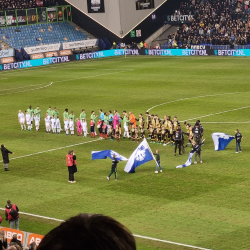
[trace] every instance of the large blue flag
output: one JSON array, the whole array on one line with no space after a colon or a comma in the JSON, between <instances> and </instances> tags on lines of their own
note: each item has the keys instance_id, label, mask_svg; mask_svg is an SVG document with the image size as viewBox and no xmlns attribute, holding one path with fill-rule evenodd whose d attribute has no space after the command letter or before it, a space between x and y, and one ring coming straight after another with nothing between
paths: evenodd
<instances>
[{"instance_id":1,"label":"large blue flag","mask_svg":"<svg viewBox=\"0 0 250 250\"><path fill-rule=\"evenodd\" d=\"M223 133L213 133L212 136L212 138L214 142L215 149L216 151L223 150L227 147L227 146L234 138L233 136Z\"/></svg>"},{"instance_id":2,"label":"large blue flag","mask_svg":"<svg viewBox=\"0 0 250 250\"><path fill-rule=\"evenodd\" d=\"M121 155L114 151L110 150L105 150L103 151L93 151L91 152L92 156L92 160L101 159L106 159L108 156L110 159L114 159L113 158L114 153L116 155L116 159L120 161L125 161L129 160L125 157Z\"/></svg>"},{"instance_id":3,"label":"large blue flag","mask_svg":"<svg viewBox=\"0 0 250 250\"><path fill-rule=\"evenodd\" d=\"M144 139L139 145L129 158L124 170L125 172L129 173L133 173L135 172L135 168L149 161L154 160L154 157L148 144L145 138Z\"/></svg>"},{"instance_id":4,"label":"large blue flag","mask_svg":"<svg viewBox=\"0 0 250 250\"><path fill-rule=\"evenodd\" d=\"M183 168L191 165L192 163L192 157L195 152L193 149L189 154L188 160L187 160L185 164L176 166L176 168Z\"/></svg>"}]
</instances>

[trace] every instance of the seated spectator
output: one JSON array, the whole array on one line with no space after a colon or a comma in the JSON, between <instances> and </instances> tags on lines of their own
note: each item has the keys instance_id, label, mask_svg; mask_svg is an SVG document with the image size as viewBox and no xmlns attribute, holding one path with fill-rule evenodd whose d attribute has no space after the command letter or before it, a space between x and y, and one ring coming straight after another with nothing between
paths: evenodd
<instances>
[{"instance_id":1,"label":"seated spectator","mask_svg":"<svg viewBox=\"0 0 250 250\"><path fill-rule=\"evenodd\" d=\"M113 218L98 214L94 215L88 214L81 214L71 218L57 227L48 233L43 239L37 249L38 250L65 250L74 249L97 250L135 250L136 248L135 240L132 234L128 230L125 226L113 219Z\"/></svg>"},{"instance_id":2,"label":"seated spectator","mask_svg":"<svg viewBox=\"0 0 250 250\"><path fill-rule=\"evenodd\" d=\"M22 245L20 240L17 239L17 234L13 234L12 238L10 242L10 246L15 246L18 245L22 250Z\"/></svg>"},{"instance_id":3,"label":"seated spectator","mask_svg":"<svg viewBox=\"0 0 250 250\"><path fill-rule=\"evenodd\" d=\"M5 249L7 249L7 239L5 235L5 231L4 230L0 232L0 250Z\"/></svg>"}]
</instances>

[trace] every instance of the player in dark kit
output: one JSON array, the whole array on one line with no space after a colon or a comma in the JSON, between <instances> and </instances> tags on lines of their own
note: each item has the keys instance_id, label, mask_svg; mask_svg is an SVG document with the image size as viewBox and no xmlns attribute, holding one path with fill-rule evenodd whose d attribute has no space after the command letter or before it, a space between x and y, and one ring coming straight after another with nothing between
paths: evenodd
<instances>
[{"instance_id":1,"label":"player in dark kit","mask_svg":"<svg viewBox=\"0 0 250 250\"><path fill-rule=\"evenodd\" d=\"M107 180L110 180L110 177L114 172L115 176L115 180L117 180L117 163L118 163L120 162L116 159L116 155L114 153L113 157L111 169L111 171L108 177L107 176Z\"/></svg>"},{"instance_id":2,"label":"player in dark kit","mask_svg":"<svg viewBox=\"0 0 250 250\"><path fill-rule=\"evenodd\" d=\"M196 144L199 144L201 140L203 132L203 128L202 127L199 123L198 120L192 130L194 137L194 141L195 139Z\"/></svg>"},{"instance_id":3,"label":"player in dark kit","mask_svg":"<svg viewBox=\"0 0 250 250\"><path fill-rule=\"evenodd\" d=\"M239 150L240 153L241 151L241 147L240 142L241 144L241 139L243 138L241 133L240 133L238 129L236 129L235 132L236 133L234 138L236 139L236 152L234 153L238 153L238 148Z\"/></svg>"},{"instance_id":4,"label":"player in dark kit","mask_svg":"<svg viewBox=\"0 0 250 250\"><path fill-rule=\"evenodd\" d=\"M177 145L179 149L179 155L183 155L181 153L181 151L183 148L183 139L184 135L183 137L184 134L189 135L188 133L184 133L181 129L181 126L178 126L177 130L175 132L175 157L176 155Z\"/></svg>"}]
</instances>

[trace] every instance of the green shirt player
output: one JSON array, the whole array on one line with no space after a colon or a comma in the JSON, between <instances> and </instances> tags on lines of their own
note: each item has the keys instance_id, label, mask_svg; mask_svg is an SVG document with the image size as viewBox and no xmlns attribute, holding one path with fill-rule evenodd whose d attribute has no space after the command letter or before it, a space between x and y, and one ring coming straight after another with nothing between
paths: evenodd
<instances>
[{"instance_id":1,"label":"green shirt player","mask_svg":"<svg viewBox=\"0 0 250 250\"><path fill-rule=\"evenodd\" d=\"M71 117L74 122L75 124L75 116L73 111L71 111L71 113L68 117L70 121Z\"/></svg>"},{"instance_id":2,"label":"green shirt player","mask_svg":"<svg viewBox=\"0 0 250 250\"><path fill-rule=\"evenodd\" d=\"M34 115L35 113L37 118L38 116L40 122L41 117L41 111L39 106L37 106L37 107L34 111Z\"/></svg>"},{"instance_id":3,"label":"green shirt player","mask_svg":"<svg viewBox=\"0 0 250 250\"><path fill-rule=\"evenodd\" d=\"M56 119L59 114L59 113L56 107L55 107L52 113L52 114L55 118Z\"/></svg>"},{"instance_id":4,"label":"green shirt player","mask_svg":"<svg viewBox=\"0 0 250 250\"><path fill-rule=\"evenodd\" d=\"M68 109L66 108L64 113L63 114L63 120L65 120L65 118L69 121Z\"/></svg>"},{"instance_id":5,"label":"green shirt player","mask_svg":"<svg viewBox=\"0 0 250 250\"><path fill-rule=\"evenodd\" d=\"M31 104L27 110L30 115L31 119L31 129L33 126L33 121L34 109L33 111Z\"/></svg>"},{"instance_id":6,"label":"green shirt player","mask_svg":"<svg viewBox=\"0 0 250 250\"><path fill-rule=\"evenodd\" d=\"M80 115L80 119L82 122L82 119L85 119L86 122L86 116L85 109L82 109L82 113Z\"/></svg>"},{"instance_id":7,"label":"green shirt player","mask_svg":"<svg viewBox=\"0 0 250 250\"><path fill-rule=\"evenodd\" d=\"M95 115L95 111L92 111L91 113L91 117L90 117L94 122L95 124L97 121L97 116Z\"/></svg>"},{"instance_id":8,"label":"green shirt player","mask_svg":"<svg viewBox=\"0 0 250 250\"><path fill-rule=\"evenodd\" d=\"M50 105L47 111L46 111L50 117L53 115L53 110L52 110Z\"/></svg>"}]
</instances>

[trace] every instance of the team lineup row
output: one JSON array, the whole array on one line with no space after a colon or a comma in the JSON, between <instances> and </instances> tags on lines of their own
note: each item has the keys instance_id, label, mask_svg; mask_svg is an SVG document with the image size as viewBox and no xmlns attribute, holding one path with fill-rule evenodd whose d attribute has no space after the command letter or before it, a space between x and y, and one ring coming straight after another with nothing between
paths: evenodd
<instances>
[{"instance_id":1,"label":"team lineup row","mask_svg":"<svg viewBox=\"0 0 250 250\"><path fill-rule=\"evenodd\" d=\"M105 139L111 138L112 141L115 137L119 141L122 134L122 123L124 129L123 138L130 138L134 141L139 142L140 138L144 138L146 130L148 132L148 136L152 143L156 142L165 146L169 143L173 144L176 140L180 140L184 142L184 134L188 135L189 139L196 138L201 138L203 134L203 129L199 120L194 127L185 121L186 133L182 132L179 121L178 122L176 115L172 121L171 117L166 115L161 119L156 115L145 113L145 119L141 113L138 118L130 111L129 113L123 110L123 117L119 114L117 110L107 112L103 112L100 108L98 117L93 110L91 113L90 120L90 127L91 137L95 137L98 131L101 138L105 137ZM67 136L70 130L71 135L74 135L75 127L75 123L78 136L83 134L85 138L88 133L88 127L85 110L84 108L77 119L72 110L70 114L66 108L63 114L64 129ZM30 131L33 125L33 120L35 123L36 131L39 131L41 116L41 110L39 106L33 110L30 105L24 115L20 109L18 116L22 131L26 129L25 120L29 131ZM56 133L60 134L62 130L58 111L56 107L52 110L50 106L46 113L44 121L45 121L46 133Z\"/></svg>"}]
</instances>

